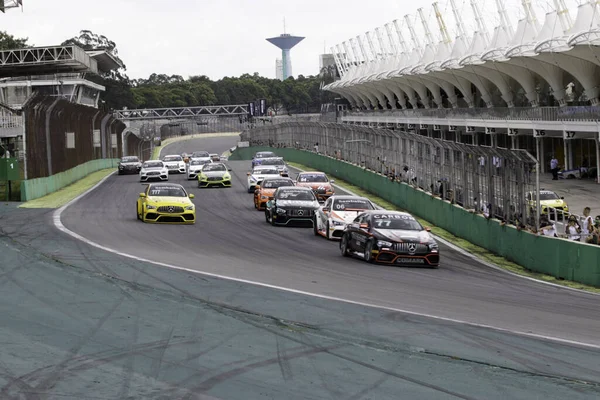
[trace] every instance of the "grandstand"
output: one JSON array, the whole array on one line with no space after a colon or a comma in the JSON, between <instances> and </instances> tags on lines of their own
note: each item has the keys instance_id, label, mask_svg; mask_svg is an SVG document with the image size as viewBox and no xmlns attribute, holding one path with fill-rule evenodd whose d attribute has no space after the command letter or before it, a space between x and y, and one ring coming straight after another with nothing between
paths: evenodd
<instances>
[{"instance_id":1,"label":"grandstand","mask_svg":"<svg viewBox=\"0 0 600 400\"><path fill-rule=\"evenodd\" d=\"M445 4L434 3L430 10L418 9L415 15L409 15L331 47L341 79L323 87L346 98L352 108L340 117L342 123L403 130L439 139L474 145L526 150L538 155L543 171L549 169L550 156L556 155L566 171L595 165L596 175L600 164L600 35L600 4L594 0L581 0L578 5L568 0L538 1L531 0L450 0ZM491 30L485 23L490 21L496 22Z\"/></svg>"}]
</instances>

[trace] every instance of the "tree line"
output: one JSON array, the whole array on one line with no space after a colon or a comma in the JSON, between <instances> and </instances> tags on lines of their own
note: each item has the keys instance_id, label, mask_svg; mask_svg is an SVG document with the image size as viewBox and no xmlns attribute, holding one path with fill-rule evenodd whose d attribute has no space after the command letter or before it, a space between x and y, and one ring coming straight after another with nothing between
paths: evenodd
<instances>
[{"instance_id":1,"label":"tree line","mask_svg":"<svg viewBox=\"0 0 600 400\"><path fill-rule=\"evenodd\" d=\"M325 68L318 76L303 76L291 77L283 81L262 77L258 73L242 75L238 77L225 77L214 81L201 73L185 78L179 75L153 73L146 79L132 79L128 77L126 64L120 59L116 43L106 37L84 29L78 35L64 41L61 45L76 45L86 50L104 50L112 54L124 67L95 76L90 76L86 78L104 86L106 90L101 95L101 99L108 109L137 108L154 108L242 104L264 98L269 106L277 113L284 111L292 113L319 112L321 103L329 103L333 101L333 93L320 90L322 85L333 82L336 72L335 68ZM17 38L5 32L0 32L0 50L29 47L28 38Z\"/></svg>"}]
</instances>

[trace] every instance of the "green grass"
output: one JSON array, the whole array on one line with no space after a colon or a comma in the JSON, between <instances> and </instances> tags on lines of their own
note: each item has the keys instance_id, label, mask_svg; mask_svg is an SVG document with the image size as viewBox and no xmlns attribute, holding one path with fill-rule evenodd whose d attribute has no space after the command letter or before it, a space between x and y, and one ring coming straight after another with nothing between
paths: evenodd
<instances>
[{"instance_id":1,"label":"green grass","mask_svg":"<svg viewBox=\"0 0 600 400\"><path fill-rule=\"evenodd\" d=\"M161 146L155 146L153 150L151 159L159 159L162 149L172 143L191 139L200 138L220 137L235 136L239 136L240 132L224 132L220 133L193 134L192 135L182 136L172 138L168 138L161 142Z\"/></svg>"},{"instance_id":2,"label":"green grass","mask_svg":"<svg viewBox=\"0 0 600 400\"><path fill-rule=\"evenodd\" d=\"M532 271L493 253L481 247L464 240L441 228L435 226L429 222L420 218L416 219L424 226L430 227L433 234L442 238L482 260L497 266L510 272L563 286L587 291L595 293L600 293L600 288L566 280L559 279L553 276ZM380 206L390 210L405 211L385 200L359 187L346 182L338 177L330 176L336 180L335 184L356 194L368 198ZM307 171L314 171L315 169L297 163L289 162L287 164L296 168Z\"/></svg>"},{"instance_id":3,"label":"green grass","mask_svg":"<svg viewBox=\"0 0 600 400\"><path fill-rule=\"evenodd\" d=\"M70 201L91 188L107 176L116 171L114 168L108 168L93 173L76 182L57 191L40 198L23 203L20 207L25 208L58 208L66 204Z\"/></svg>"}]
</instances>

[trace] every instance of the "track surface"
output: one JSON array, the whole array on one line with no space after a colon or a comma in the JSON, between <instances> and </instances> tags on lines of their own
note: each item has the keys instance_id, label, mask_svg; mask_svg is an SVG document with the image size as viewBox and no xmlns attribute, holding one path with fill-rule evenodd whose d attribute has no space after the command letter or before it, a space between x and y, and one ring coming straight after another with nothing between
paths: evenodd
<instances>
[{"instance_id":1,"label":"track surface","mask_svg":"<svg viewBox=\"0 0 600 400\"><path fill-rule=\"evenodd\" d=\"M137 195L144 189L135 176L114 176L63 213L62 220L66 227L92 241L119 251L145 258L182 267L360 302L395 308L517 331L591 344L600 345L599 297L524 280L486 267L457 252L442 246L442 266L437 270L369 265L361 261L342 258L339 253L337 243L314 237L311 229L275 227L266 224L263 214L254 210L251 195L245 191L246 174L249 162L231 162L234 188L224 189L197 189L194 181L186 181L184 176L173 175L171 181L181 183L196 195L198 223L193 226L156 225L138 223L134 208ZM235 138L207 138L173 143L164 149L163 154L205 150L219 153L235 145Z\"/></svg>"}]
</instances>

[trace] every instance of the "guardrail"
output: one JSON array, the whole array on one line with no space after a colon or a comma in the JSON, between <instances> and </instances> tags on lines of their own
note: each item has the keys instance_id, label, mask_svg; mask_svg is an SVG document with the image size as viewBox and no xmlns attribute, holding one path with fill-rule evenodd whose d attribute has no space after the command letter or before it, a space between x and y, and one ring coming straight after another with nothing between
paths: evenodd
<instances>
[{"instance_id":1,"label":"guardrail","mask_svg":"<svg viewBox=\"0 0 600 400\"><path fill-rule=\"evenodd\" d=\"M598 246L532 234L527 231L492 218L487 218L473 210L468 210L403 182L392 181L389 177L332 156L322 155L306 150L273 146L257 146L245 148L237 148L229 160L250 159L256 151L272 151L290 161L300 163L338 177L382 198L387 201L418 216L455 235L504 257L532 271L548 274L561 279L566 279L594 286L600 286L600 252ZM245 135L252 136L252 132Z\"/></svg>"}]
</instances>

